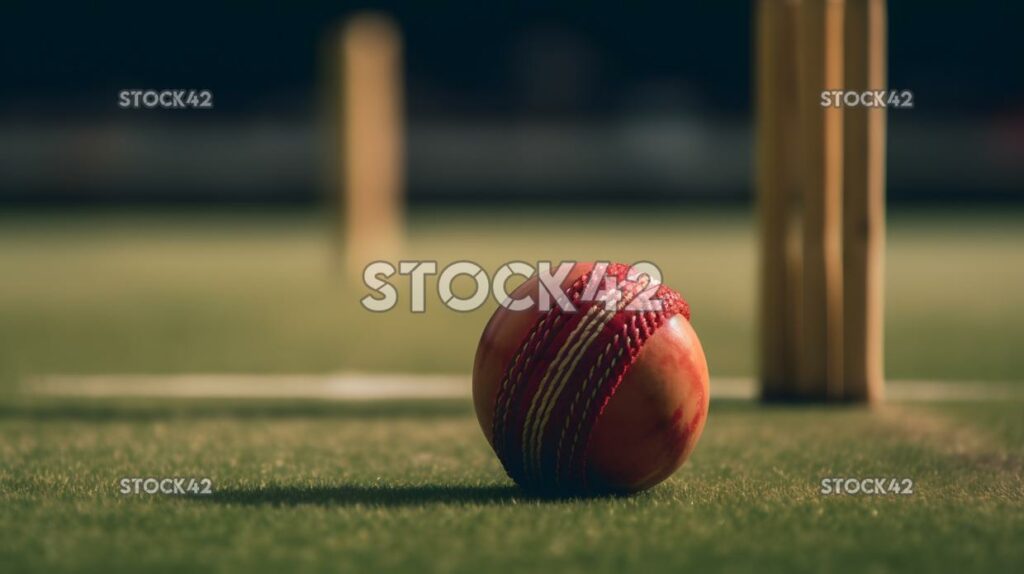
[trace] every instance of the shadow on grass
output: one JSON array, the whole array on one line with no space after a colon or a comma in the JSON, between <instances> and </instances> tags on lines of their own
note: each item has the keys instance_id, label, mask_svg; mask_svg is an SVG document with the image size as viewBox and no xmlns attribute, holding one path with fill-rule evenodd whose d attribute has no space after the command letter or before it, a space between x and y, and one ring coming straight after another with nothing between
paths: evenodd
<instances>
[{"instance_id":1,"label":"shadow on grass","mask_svg":"<svg viewBox=\"0 0 1024 574\"><path fill-rule=\"evenodd\" d=\"M513 485L418 485L372 486L346 485L315 487L274 486L261 488L220 490L211 495L191 498L195 501L215 504L287 507L305 505L346 507L351 506L361 506L382 508L439 505L480 505L509 504L528 501L554 503L567 502L572 499L539 497L527 493Z\"/></svg>"},{"instance_id":2,"label":"shadow on grass","mask_svg":"<svg viewBox=\"0 0 1024 574\"><path fill-rule=\"evenodd\" d=\"M716 413L762 414L776 412L813 413L836 412L862 412L869 413L876 409L871 405L849 402L837 402L829 403L806 400L780 400L766 401L759 399L712 398L709 411L712 418Z\"/></svg>"},{"instance_id":3,"label":"shadow on grass","mask_svg":"<svg viewBox=\"0 0 1024 574\"><path fill-rule=\"evenodd\" d=\"M473 410L469 400L445 400L341 402L255 399L246 401L207 399L170 399L158 401L152 400L61 399L0 402L0 419L24 419L47 422L69 421L104 422L141 422L169 419L201 419L224 418L249 419L306 418L368 419L391 418L419 418L423 419L472 416Z\"/></svg>"},{"instance_id":4,"label":"shadow on grass","mask_svg":"<svg viewBox=\"0 0 1024 574\"><path fill-rule=\"evenodd\" d=\"M227 418L242 420L303 418L310 419L351 419L362 420L400 418L428 420L432 419L473 417L472 403L467 399L347 401L248 399L84 399L42 399L0 400L0 419L52 422L68 421L97 423L112 422L144 422L179 419L192 420ZM867 406L844 403L821 404L779 401L774 402L727 398L711 400L710 415L749 415L784 412L805 413L832 412L872 412Z\"/></svg>"}]
</instances>

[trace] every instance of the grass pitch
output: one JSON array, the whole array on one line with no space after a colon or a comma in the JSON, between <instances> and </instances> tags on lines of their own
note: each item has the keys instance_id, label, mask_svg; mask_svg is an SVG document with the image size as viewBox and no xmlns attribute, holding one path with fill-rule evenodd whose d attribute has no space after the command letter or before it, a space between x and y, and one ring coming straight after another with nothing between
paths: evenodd
<instances>
[{"instance_id":1,"label":"grass pitch","mask_svg":"<svg viewBox=\"0 0 1024 574\"><path fill-rule=\"evenodd\" d=\"M1024 568L1024 403L1018 399L964 403L902 403L880 409L768 407L741 401L713 401L705 434L688 464L667 483L638 496L555 502L530 499L514 488L482 438L468 401L344 403L254 400L47 400L16 395L20 381L37 374L198 373L310 373L342 370L466 373L489 308L468 315L441 310L435 294L428 297L428 313L367 314L355 303L364 291L341 277L326 218L311 214L7 214L0 216L0 567L12 572L218 571L223 572L338 571L458 572L549 571L588 572L657 571L1016 571ZM751 213L699 210L659 215L584 213L414 214L408 240L410 258L475 259L492 271L505 259L651 259L690 302L715 377L753 374L756 256ZM887 285L887 371L892 378L1017 381L1024 370L1024 254L1019 212L893 215L890 220ZM121 495L120 478L149 477L210 477L215 493L209 496ZM911 496L823 496L819 481L827 477L912 479Z\"/></svg>"},{"instance_id":2,"label":"grass pitch","mask_svg":"<svg viewBox=\"0 0 1024 574\"><path fill-rule=\"evenodd\" d=\"M770 571L1014 571L1024 567L1024 495L1020 478L1024 461L1024 403L896 404L877 411L839 408L767 408L739 401L713 401L708 427L693 458L672 479L649 492L630 497L546 502L526 497L509 482L482 437L467 401L368 404L195 402L45 403L8 404L0 419L0 561L7 571L191 571L252 572L304 571L495 572L531 570L581 572ZM207 496L119 495L119 478L138 476L210 477L215 493ZM823 496L819 482L826 477L912 478L915 492L908 496Z\"/></svg>"},{"instance_id":3,"label":"grass pitch","mask_svg":"<svg viewBox=\"0 0 1024 574\"><path fill-rule=\"evenodd\" d=\"M441 308L434 277L428 282L427 313L408 313L408 289L400 282L401 311L378 314L366 312L358 303L368 289L345 281L328 218L311 213L242 213L9 213L0 217L0 390L31 374L185 373L206 372L291 373L361 371L464 373L470 370L477 339L496 303L477 312L457 313ZM755 368L757 262L755 223L749 210L672 209L659 213L552 210L545 212L413 212L405 256L447 263L464 259L477 261L491 273L508 260L649 260L662 267L667 282L688 300L714 376L752 376ZM1019 381L1024 368L1019 342L1024 339L1024 232L1019 210L997 212L893 213L888 237L886 364L889 378Z\"/></svg>"}]
</instances>

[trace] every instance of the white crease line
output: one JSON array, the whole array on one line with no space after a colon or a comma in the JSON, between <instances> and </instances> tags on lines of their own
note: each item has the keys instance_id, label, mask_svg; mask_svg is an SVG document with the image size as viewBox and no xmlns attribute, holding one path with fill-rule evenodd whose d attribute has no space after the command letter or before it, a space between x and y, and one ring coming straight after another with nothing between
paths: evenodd
<instances>
[{"instance_id":1,"label":"white crease line","mask_svg":"<svg viewBox=\"0 0 1024 574\"><path fill-rule=\"evenodd\" d=\"M262 375L228 374L138 375L53 375L30 378L23 384L23 391L29 395L55 397L122 398L250 398L345 400L382 400L465 399L471 396L471 382L468 376L447 375L342 373L323 375ZM889 381L886 387L886 398L898 402L1024 400L1024 383L946 382L911 380ZM711 384L712 399L752 400L759 396L757 382L749 378L714 378Z\"/></svg>"},{"instance_id":2,"label":"white crease line","mask_svg":"<svg viewBox=\"0 0 1024 574\"><path fill-rule=\"evenodd\" d=\"M959 401L987 401L1010 400L1024 400L1024 383L1018 382L947 381L902 380L889 383L886 389L886 397L892 400L909 402L922 401L950 402Z\"/></svg>"},{"instance_id":3,"label":"white crease line","mask_svg":"<svg viewBox=\"0 0 1024 574\"><path fill-rule=\"evenodd\" d=\"M235 375L196 374L192 375L104 375L82 376L61 375L33 378L27 382L25 389L29 394L43 396L108 398L112 397L147 398L167 397L178 398L268 398L291 399L359 400L465 398L470 396L470 382L466 377L439 375L382 375L372 374L310 375Z\"/></svg>"}]
</instances>

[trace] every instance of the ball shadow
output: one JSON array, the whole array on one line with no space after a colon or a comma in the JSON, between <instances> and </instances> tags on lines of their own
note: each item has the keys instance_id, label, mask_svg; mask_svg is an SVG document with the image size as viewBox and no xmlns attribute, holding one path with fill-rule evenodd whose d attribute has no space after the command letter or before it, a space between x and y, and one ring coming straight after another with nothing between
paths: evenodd
<instances>
[{"instance_id":1,"label":"ball shadow","mask_svg":"<svg viewBox=\"0 0 1024 574\"><path fill-rule=\"evenodd\" d=\"M325 506L351 506L394 507L442 504L500 504L528 498L526 494L512 485L470 486L426 485L404 486L372 486L341 485L316 487L275 486L258 488L220 490L211 495L196 498L197 500L220 504L284 506L314 505Z\"/></svg>"},{"instance_id":2,"label":"ball shadow","mask_svg":"<svg viewBox=\"0 0 1024 574\"><path fill-rule=\"evenodd\" d=\"M539 502L553 504L565 503L580 499L541 496L528 493L513 485L399 485L377 486L347 485L309 487L277 486L219 490L209 495L191 497L195 501L216 504L252 506L297 506L306 505L339 507L360 506L383 508L437 505L493 505L523 502ZM595 498L614 498L618 495L608 495Z\"/></svg>"}]
</instances>

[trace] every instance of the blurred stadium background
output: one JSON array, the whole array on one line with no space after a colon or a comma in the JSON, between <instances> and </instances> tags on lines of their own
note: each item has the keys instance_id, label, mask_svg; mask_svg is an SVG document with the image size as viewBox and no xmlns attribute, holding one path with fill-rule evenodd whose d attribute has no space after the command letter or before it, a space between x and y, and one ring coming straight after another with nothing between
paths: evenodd
<instances>
[{"instance_id":1,"label":"blurred stadium background","mask_svg":"<svg viewBox=\"0 0 1024 574\"><path fill-rule=\"evenodd\" d=\"M687 7L648 2L585 9L576 3L545 7L486 7L470 1L440 3L394 2L371 3L396 18L405 41L409 198L412 202L518 200L529 197L747 201L751 196L751 2L702 2ZM366 6L322 1L291 5L257 1L242 9L229 3L152 15L131 2L67 8L56 21L41 4L17 3L5 7L0 30L4 74L0 78L0 197L5 202L97 201L266 202L309 203L318 201L320 59L326 38L347 16ZM1014 3L996 3L978 10L963 10L954 5L906 2L890 6L890 86L915 91L916 109L890 115L889 194L894 201L1019 200L1024 196L1024 80L1013 72L1021 54L1014 39L1024 9ZM215 110L128 111L117 108L116 92L132 88L206 88L215 95Z\"/></svg>"}]
</instances>

